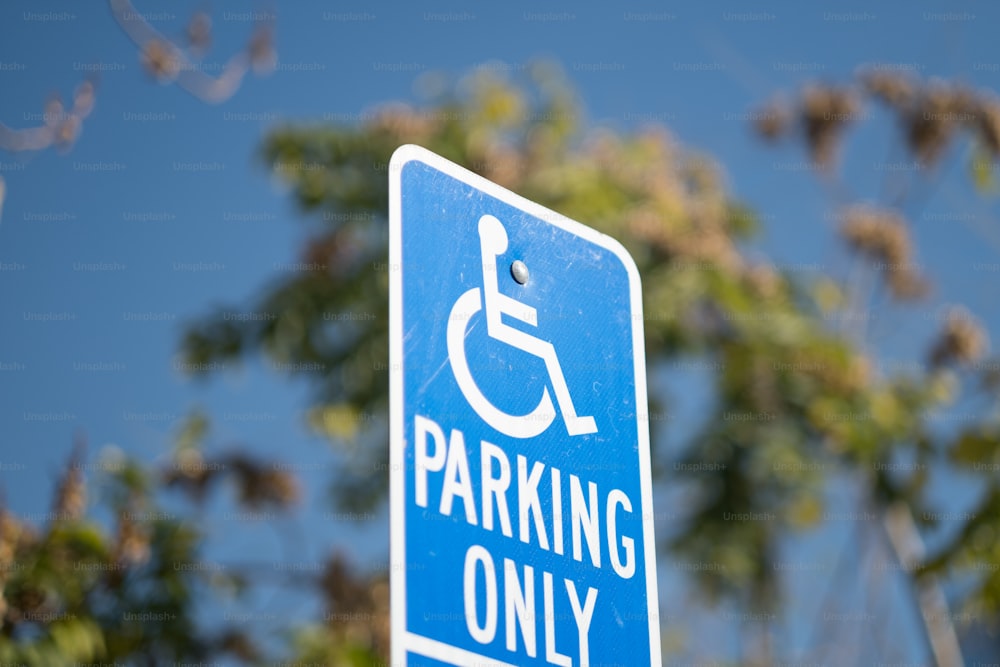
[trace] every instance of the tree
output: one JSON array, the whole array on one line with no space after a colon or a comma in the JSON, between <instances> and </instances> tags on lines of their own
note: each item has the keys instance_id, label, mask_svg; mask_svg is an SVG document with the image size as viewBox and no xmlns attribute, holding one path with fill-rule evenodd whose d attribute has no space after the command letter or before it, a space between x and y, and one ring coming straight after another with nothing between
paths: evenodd
<instances>
[{"instance_id":1,"label":"tree","mask_svg":"<svg viewBox=\"0 0 1000 667\"><path fill-rule=\"evenodd\" d=\"M855 511L869 511L885 520L887 538L917 599L934 596L936 579L972 572L963 600L986 614L996 615L1000 573L984 566L995 562L1000 509L995 477L998 434L988 418L945 436L928 427L928 411L953 400L959 381L995 391L997 377L982 360L986 337L968 314L949 316L922 369L887 374L876 369L878 351L853 330L831 327L830 321L870 297L849 282L821 275L808 280L748 260L741 247L760 227L755 215L726 194L717 165L678 144L663 127L628 133L586 128L576 96L553 66L538 64L523 83L481 71L437 91L422 110L396 103L381 108L356 127L289 127L276 130L264 144L263 158L287 181L304 212L316 218L316 228L301 252L301 272L277 279L249 310L274 314L274 318L226 318L226 309L207 316L183 338L189 369L211 369L214 362L266 355L315 385L311 423L344 448L344 472L335 482L340 502L355 508L379 503L386 495L387 333L387 164L392 151L403 142L423 145L535 201L600 229L624 242L643 273L648 365L657 374L679 361L700 360L713 394L706 418L679 456L669 448L671 395L652 395L654 461L660 478L679 488L685 517L658 526L665 555L688 560L701 592L757 612L780 608L783 580L774 566L785 538L821 524L829 487L848 479L857 487ZM69 462L48 522L38 527L4 513L0 535L4 604L0 654L6 662L42 665L97 660L160 664L230 655L250 664L270 653L239 627L207 628L196 622L195 590L211 578L199 561L197 520L160 511L162 497L182 492L196 508L223 478L236 481L237 500L247 507L287 508L298 497L294 479L236 450L218 452L207 443L208 423L195 415L178 435L176 449L167 467L149 470L118 458L102 459L112 523L107 527L84 514L83 454ZM942 104L938 87L913 82L905 95L877 76L849 90L829 86L806 89L793 106L762 114L765 135L802 139L831 183L838 142L861 98L884 99L904 128L909 151L930 162L962 131L979 143L975 174L998 155L994 103L981 94L950 87ZM293 631L280 652L290 660L369 665L385 654L387 586L383 575L355 572L342 558L332 555L321 574L303 581L323 598L324 619ZM845 243L862 262L881 264L874 274L894 300L918 298L926 283L912 265L913 239L895 200L880 207L845 206L840 229ZM923 522L936 516L928 485L945 459L976 476L983 490L978 505L944 546L928 554L909 547ZM948 616L925 612L930 642L940 664L956 664L947 653ZM221 583L237 592L250 584L238 568L229 568ZM755 662L770 664L788 652L762 643Z\"/></svg>"},{"instance_id":2,"label":"tree","mask_svg":"<svg viewBox=\"0 0 1000 667\"><path fill-rule=\"evenodd\" d=\"M197 67L199 60L209 51L212 40L212 23L210 15L204 11L195 12L191 17L180 44L160 34L128 0L108 0L109 10L126 35L139 47L142 66L153 79L162 84L176 83L188 93L209 104L221 103L235 95L247 74L267 75L274 69L277 57L273 44L271 14L262 14L267 21L260 22L244 48L231 56L218 76L210 76ZM89 79L80 83L74 92L71 106L67 109L57 93L50 96L44 105L43 124L34 127L15 129L0 121L0 148L10 152L41 151L53 146L62 151L70 150L81 134L84 120L93 112L96 96L96 81ZM6 182L0 175L0 220L6 192Z\"/></svg>"},{"instance_id":3,"label":"tree","mask_svg":"<svg viewBox=\"0 0 1000 667\"><path fill-rule=\"evenodd\" d=\"M875 68L859 70L856 82L846 86L815 84L806 86L792 105L777 99L758 115L757 130L768 142L788 138L803 144L835 201L839 223L838 233L855 258L845 302L847 312L858 313L890 303L925 303L931 287L919 268L913 221L928 202L927 193L944 178L938 171L955 144L966 143L970 147L969 171L974 187L983 192L996 188L991 175L1000 154L1000 103L993 94L938 80L924 81L896 72ZM872 481L861 492L862 507L874 510L884 524L885 536L901 566L913 570L916 594L932 651L938 664L960 664L962 657L938 578L946 572L956 578L974 572L971 590L965 593L966 617L996 618L998 582L989 565L997 560L996 541L989 537L997 520L996 452L998 441L996 403L991 399L998 385L997 364L984 362L989 340L973 316L962 306L947 309L938 338L931 344L924 359L910 364L907 381L915 386L936 387L941 396L926 404L911 430L897 433L889 465L877 466ZM880 105L887 111L899 133L889 140L889 155L903 153L915 168L886 170L877 204L860 203L837 166L844 130L864 117L862 106ZM965 473L972 472L980 496L972 512L946 512L932 501L933 473L950 464ZM979 410L977 422L954 433L940 433L929 424L927 409L959 399L985 399L987 410ZM943 546L928 554L917 526L932 529L957 513L960 524ZM881 352L860 327L844 332L857 346L874 356ZM913 473L896 475L896 469Z\"/></svg>"},{"instance_id":4,"label":"tree","mask_svg":"<svg viewBox=\"0 0 1000 667\"><path fill-rule=\"evenodd\" d=\"M208 423L196 414L178 436L176 454L162 469L127 459L119 452L108 449L97 462L86 462L86 448L81 437L53 494L52 509L38 521L16 516L0 503L0 661L13 665L58 665L100 662L158 665L196 662L228 656L252 663L263 654L238 622L208 629L199 623L200 594L209 589L218 599L247 587L247 575L237 569L220 572L217 565L201 559L205 538L197 519L164 510L162 502L180 488L194 504L202 503L210 489L223 479L234 481L243 507L286 509L298 496L294 478L238 451L205 460L200 447ZM207 102L218 103L233 95L249 70L267 73L275 61L269 26L259 27L244 50L232 57L217 80L200 72L191 64L206 52L211 40L211 22L206 12L195 13L188 27L185 49L159 34L127 0L108 0L112 16L141 49L143 67L159 82L177 81L186 91ZM78 84L67 106L56 93L45 102L41 125L16 129L0 121L0 151L35 152L53 147L67 153L80 138L85 119L93 112L97 95L97 79L87 79ZM87 496L97 488L102 498L98 509L110 513L111 521L100 521L87 508ZM4 204L5 182L0 175L0 215ZM99 482L88 485L88 472L98 472Z\"/></svg>"},{"instance_id":5,"label":"tree","mask_svg":"<svg viewBox=\"0 0 1000 667\"><path fill-rule=\"evenodd\" d=\"M95 462L87 463L83 441L78 442L53 495L52 508L40 526L0 509L0 660L8 664L38 666L101 662L154 666L234 660L241 664L261 664L290 656L334 666L371 664L388 650L387 602L387 581L369 575L362 579L335 553L320 571L302 576L253 563L221 563L205 559L206 531L202 521L206 503L224 487L235 488L235 501L242 512L287 514L301 495L295 477L271 462L254 459L239 448L217 452L210 442L208 420L195 413L182 424L170 460L153 468L125 458L119 450L107 449ZM253 614L211 615L222 603L245 604L251 592L265 585L295 586L309 596L319 592L325 604L324 622L301 627L278 623L277 639L254 633ZM110 512L111 524L99 520L88 509L88 491L99 490L101 508ZM97 483L86 484L89 472L97 472ZM183 511L175 500L178 493L187 503Z\"/></svg>"},{"instance_id":6,"label":"tree","mask_svg":"<svg viewBox=\"0 0 1000 667\"><path fill-rule=\"evenodd\" d=\"M77 446L54 493L52 508L41 526L19 519L6 510L0 511L0 574L2 578L0 656L8 664L49 665L104 661L151 665L172 664L179 661L200 661L229 654L249 660L257 655L251 640L238 628L207 629L199 626L196 616L198 591L237 583L238 576L211 576L216 568L200 559L202 536L195 523L164 510L158 498L161 486L201 480L202 488L222 468L204 461L193 449L178 448L178 457L162 471L151 471L111 450L96 463L86 463L82 441ZM86 470L102 473L104 502L114 517L110 528L87 516ZM258 467L250 465L234 474L246 489ZM284 502L287 498L265 497L265 501ZM261 500L259 490L245 499Z\"/></svg>"},{"instance_id":7,"label":"tree","mask_svg":"<svg viewBox=\"0 0 1000 667\"><path fill-rule=\"evenodd\" d=\"M808 280L747 259L739 246L760 227L754 214L727 196L714 163L678 145L663 127L628 133L584 127L578 101L555 68L541 64L532 67L527 86L482 70L437 91L422 110L398 103L379 108L357 127L315 125L277 129L264 144L263 157L290 186L303 212L321 220L301 253L301 273L274 282L253 309L275 315L259 322L236 322L216 312L188 331L182 348L193 367L261 355L309 372L316 394L311 420L317 429L353 452L336 484L341 502L354 507L380 501L386 493L387 336L386 171L390 153L403 142L423 145L523 195L620 239L635 257L643 278L647 359L651 374L678 360L703 359L713 392L709 414L678 460L664 451L665 432L654 431L654 464L663 480L667 471L681 471L685 521L657 528L668 554L691 561L703 593L726 596L753 610L771 610L780 604L780 578L774 567L784 537L822 523L826 491L845 478L858 486L856 511L873 513L887 522L886 537L917 597L937 590L934 578L956 569L980 569L963 600L988 614L996 614L1000 577L980 566L998 557L992 535L1000 520L1000 500L991 466L997 449L998 433L990 417L944 438L928 426L928 414L954 399L957 378L995 388L996 373L963 371L985 354L985 336L972 318L957 310L948 318L921 371L882 373L877 367L877 351L849 329L829 325L860 304L854 283L820 275ZM908 148L917 159L934 161L959 129L974 137L983 161L997 158L997 106L987 95L912 81L904 91L898 78L868 76L857 89L809 86L794 108L770 108L757 125L764 137L797 136L806 144L823 177L832 179L837 146L863 97L885 102L905 129ZM912 300L925 294L926 282L912 267L913 240L893 201L886 207L844 206L840 234L859 261L878 263L877 276L893 299ZM927 487L943 458L976 473L985 490L972 517L942 550L927 554L904 546L919 534L906 521L935 516ZM950 620L923 604L929 642L940 664L957 664ZM652 416L663 415L670 396L653 396ZM902 460L913 461L912 474L898 474ZM965 122L947 118L959 110L970 115ZM926 119L927 108L945 120ZM761 662L776 658L763 648Z\"/></svg>"}]
</instances>

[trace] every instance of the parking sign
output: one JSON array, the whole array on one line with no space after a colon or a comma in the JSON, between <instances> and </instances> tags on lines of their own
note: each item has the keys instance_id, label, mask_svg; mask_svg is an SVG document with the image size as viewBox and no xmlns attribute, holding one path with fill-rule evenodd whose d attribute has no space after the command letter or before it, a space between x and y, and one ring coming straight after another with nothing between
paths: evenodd
<instances>
[{"instance_id":1,"label":"parking sign","mask_svg":"<svg viewBox=\"0 0 1000 667\"><path fill-rule=\"evenodd\" d=\"M562 667L661 665L640 282L635 265L625 249L611 238L527 200L424 149L409 145L397 149L390 163L390 391L392 665L396 666L479 665L558 665Z\"/></svg>"}]
</instances>

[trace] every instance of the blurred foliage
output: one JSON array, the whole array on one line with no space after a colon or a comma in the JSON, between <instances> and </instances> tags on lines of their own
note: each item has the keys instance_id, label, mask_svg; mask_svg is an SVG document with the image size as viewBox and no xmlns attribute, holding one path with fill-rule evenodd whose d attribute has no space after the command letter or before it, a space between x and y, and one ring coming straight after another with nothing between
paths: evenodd
<instances>
[{"instance_id":1,"label":"blurred foliage","mask_svg":"<svg viewBox=\"0 0 1000 667\"><path fill-rule=\"evenodd\" d=\"M222 564L205 560L202 553L212 537L203 530L201 514L213 492L232 489L234 503L250 516L263 511L283 519L299 498L298 482L285 466L252 458L242 446L218 453L208 446L212 424L197 411L181 422L169 459L149 467L125 457L119 449L108 446L94 463L86 463L83 441L78 442L55 489L50 512L24 519L0 508L0 664L36 667L89 664L151 665L218 664L222 659L250 665L269 664L294 654L298 664L319 660L330 667L372 664L388 651L388 577L356 574L338 554L330 554L318 572L285 572L270 566L263 571L256 562ZM287 634L270 638L253 625L257 613L218 615L220 604L246 605L252 592L266 586L283 586L298 585L305 595L320 594L324 608L323 623L301 627L278 624L270 632ZM88 491L97 489L101 500L88 510Z\"/></svg>"},{"instance_id":2,"label":"blurred foliage","mask_svg":"<svg viewBox=\"0 0 1000 667\"><path fill-rule=\"evenodd\" d=\"M740 246L761 229L755 213L728 196L719 166L682 146L662 127L623 131L588 127L579 102L556 67L536 63L516 82L485 67L455 82L427 76L421 82L428 98L423 109L397 103L378 108L356 126L302 125L277 129L265 140L262 155L311 221L297 272L274 277L257 303L210 313L188 330L181 345L189 369L217 369L215 362L264 357L316 387L308 423L337 446L347 459L334 487L342 507L372 507L387 496L388 351L387 172L390 155L402 143L418 143L524 196L618 238L634 256L643 278L647 363L653 374L678 362L700 361L713 391L700 426L680 453L663 445L670 429L654 430L653 457L659 483L683 488L682 521L663 539L663 552L702 565L688 570L709 598L729 596L758 610L781 603L780 578L774 565L783 536L821 524L832 483L847 478L859 483L862 508L881 517L901 506L928 529L939 511L929 490L934 473L948 462L981 491L977 505L944 545L902 572L915 582L941 575L966 576L965 601L991 615L1000 611L1000 570L983 565L1000 562L1000 427L993 414L948 436L933 429L928 416L952 404L962 391L997 392L997 363L982 363L989 341L971 314L958 307L950 312L922 363L887 372L871 346L843 323L868 302L847 282L819 274L806 279L750 259ZM241 628L206 629L195 623L194 593L210 582L196 565L203 536L189 523L155 511L159 492L183 492L197 508L223 479L234 483L237 502L246 507L288 507L301 495L294 478L236 450L210 456L203 445L210 424L196 414L182 428L169 467L153 474L125 461L110 476L108 500L115 522L110 532L85 519L85 483L73 461L57 491L53 517L40 528L2 514L0 544L3 608L0 661L41 665L99 660L152 665L230 654L250 664L261 660L261 647ZM956 86L863 72L855 85L809 85L793 103L773 103L756 124L761 137L801 143L816 162L821 179L836 179L839 146L866 103L881 103L897 119L906 151L928 165L942 160L951 143L965 136L976 146L972 181L985 189L982 160L997 160L1000 115L991 97ZM385 574L354 573L345 560L333 555L310 584L323 601L323 620L287 632L288 660L336 665L372 664L387 658L388 590ZM864 262L890 300L919 304L931 286L913 262L917 245L896 192L882 206L841 200L839 233L845 249ZM652 395L651 417L669 412L671 397ZM267 317L226 317L231 311L265 313Z\"/></svg>"},{"instance_id":3,"label":"blurred foliage","mask_svg":"<svg viewBox=\"0 0 1000 667\"><path fill-rule=\"evenodd\" d=\"M99 662L152 665L200 661L225 654L248 655L250 643L234 629L211 631L199 627L196 617L196 596L208 589L208 567L198 558L203 535L192 525L161 509L154 498L160 483L149 471L111 451L97 464L83 464L82 448L78 446L56 490L53 506L41 526L19 519L4 509L0 514L0 574L2 578L0 659L4 664L53 665ZM86 517L86 488L84 470L101 469L107 508L113 518L110 528Z\"/></svg>"},{"instance_id":4,"label":"blurred foliage","mask_svg":"<svg viewBox=\"0 0 1000 667\"><path fill-rule=\"evenodd\" d=\"M917 579L943 573L972 579L964 600L970 613L995 618L1000 610L1000 449L1000 417L997 413L998 361L987 359L989 338L970 311L954 305L941 318L941 330L926 352L922 373L912 373L903 385L880 382L868 391L882 391L882 415L892 415L882 441L892 455L919 463L905 480L883 474L873 475L871 492L880 510L900 500L910 508L913 519L932 529L942 516L960 519L943 546L917 564ZM880 106L893 119L898 130L897 141L916 168L897 178L881 206L855 205L842 201L840 235L848 247L867 260L894 301L921 300L927 296L929 284L918 272L913 225L903 209L915 199L924 205L926 192L942 177L936 170L956 146L969 146L971 184L983 194L995 194L992 175L1000 159L1000 101L994 93L939 79L923 80L906 73L875 68L862 68L851 86L810 85L793 104L779 97L758 114L757 132L768 141L786 139L804 143L823 175L844 192L847 185L838 173L837 142L829 138L867 117L864 105ZM933 470L946 468L949 462L979 494L975 505L962 513L935 504L927 490ZM979 421L944 436L929 429L928 417L933 408L947 405L959 396L984 399L989 407L976 415ZM922 395L916 403L901 398L906 395ZM873 422L879 421L879 412L871 412Z\"/></svg>"},{"instance_id":5,"label":"blurred foliage","mask_svg":"<svg viewBox=\"0 0 1000 667\"><path fill-rule=\"evenodd\" d=\"M197 619L206 599L246 587L238 572L227 572L199 557L206 536L197 528L198 522L164 510L157 499L177 476L206 470L234 481L246 506L267 502L281 508L291 499L270 493L260 479L271 473L272 466L241 461L241 468L217 460L195 461L189 455L195 443L188 441L162 469L146 469L114 449L106 450L97 463L85 463L83 444L78 444L55 491L52 507L39 524L17 518L8 510L0 510L0 619L0 663L47 666L90 663L158 665L199 662L229 656L250 661L259 655L252 639L236 626L205 628ZM110 526L87 516L87 488L101 489L101 509L110 512ZM100 481L87 486L86 471L98 470ZM199 487L190 494L192 500L201 500ZM194 419L182 431L191 433Z\"/></svg>"},{"instance_id":6,"label":"blurred foliage","mask_svg":"<svg viewBox=\"0 0 1000 667\"><path fill-rule=\"evenodd\" d=\"M775 574L771 566L780 535L821 521L826 484L841 471L861 477L876 507L903 501L920 517L927 505L927 474L897 475L876 464L902 459L930 464L957 444L937 441L928 429L927 414L954 399L955 368L979 360L984 351L983 334L968 316L951 317L923 373L880 374L866 346L830 324L854 307L843 285L830 278L796 279L766 263L748 261L738 246L760 228L754 213L727 196L719 168L708 159L682 147L661 127L632 132L586 128L577 99L555 67L538 63L520 83L485 69L457 81L424 80L430 98L425 109L394 103L375 110L358 127L294 126L273 131L262 154L305 212L320 220L301 252L302 271L272 283L254 310L275 315L259 322L236 321L220 311L189 330L182 347L193 368L261 354L304 371L318 391L312 425L365 459L337 481L344 504L380 501L386 493L387 335L387 164L392 151L404 142L420 144L518 193L619 239L634 256L643 277L647 356L651 370L679 359L704 358L713 371L714 405L675 469L703 471L670 483L689 485L687 524L666 546L678 555L717 566L697 570L707 593L748 593L758 604L775 602ZM987 108L987 100L956 87L912 85L897 95L887 78L864 74L858 87L808 86L797 105L767 110L757 128L770 140L801 133L801 140L824 170L833 170L839 141L868 98L887 100L898 113L912 152L922 159L938 159L952 130L926 121L925 106ZM916 301L927 293L927 281L915 271L909 226L897 211L856 205L844 208L842 232L847 248L882 265L881 277L895 299ZM982 146L994 147L993 125L979 119L962 125L979 133ZM995 584L988 582L973 595L988 600ZM654 457L663 471L671 462L662 452Z\"/></svg>"},{"instance_id":7,"label":"blurred foliage","mask_svg":"<svg viewBox=\"0 0 1000 667\"><path fill-rule=\"evenodd\" d=\"M684 486L686 521L662 545L672 555L710 566L692 570L710 598L727 593L758 609L779 603L778 577L773 566L782 536L821 523L830 483L845 476L861 482L861 507L884 517L886 508L902 504L922 523L935 512L928 490L933 471L954 452L977 447L974 458L997 450L996 429L977 426L950 440L931 429L929 415L952 404L963 385L985 387L987 339L973 317L961 309L952 310L924 363L884 372L874 350L845 325L866 303L847 282L819 274L806 279L748 259L739 247L761 228L754 213L727 195L720 170L712 161L683 147L661 126L626 132L587 127L579 102L556 67L537 63L518 81L485 68L454 82L433 75L421 81L429 100L422 109L395 103L373 110L358 126L298 125L274 130L264 144L263 157L314 224L301 250L301 272L274 280L254 308L275 318L253 323L211 314L189 330L182 347L192 367L262 355L302 372L317 389L312 424L354 457L336 482L342 504L355 507L382 500L387 490L387 167L390 154L402 143L420 144L524 196L619 239L634 256L643 278L647 360L652 373L674 361L700 360L712 371L713 403L679 460L654 437L654 461L661 482ZM790 140L805 147L822 179L835 180L841 141L869 103L881 103L896 118L905 148L916 160L936 164L963 132L976 145L977 171L1000 150L997 104L992 97L954 85L862 71L852 85L807 85L794 103L774 103L758 117L757 129L767 141ZM846 250L866 262L892 301L921 303L931 286L917 268L910 224L900 210L904 190L880 206L840 199L840 233ZM984 491L981 510L942 552L929 555L914 577L997 558L997 476L991 467L966 467ZM994 613L1000 600L1000 573L980 573L966 600ZM669 406L669 396L652 396L654 415ZM698 471L681 479L663 473L672 469Z\"/></svg>"}]
</instances>

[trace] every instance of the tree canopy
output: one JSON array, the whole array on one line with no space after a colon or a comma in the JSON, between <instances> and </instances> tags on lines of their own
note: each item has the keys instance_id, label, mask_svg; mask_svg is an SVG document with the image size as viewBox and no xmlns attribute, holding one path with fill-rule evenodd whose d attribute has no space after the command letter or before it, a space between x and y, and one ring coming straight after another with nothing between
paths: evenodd
<instances>
[{"instance_id":1,"label":"tree canopy","mask_svg":"<svg viewBox=\"0 0 1000 667\"><path fill-rule=\"evenodd\" d=\"M885 525L884 537L918 598L946 577L964 580L961 602L992 618L1000 611L1000 570L984 566L1000 561L1000 498L997 420L992 413L943 436L929 424L930 411L951 405L961 390L995 393L999 373L985 359L988 340L970 313L954 309L919 365L886 370L873 347L849 327L834 326L869 299L849 277L796 274L750 258L744 247L762 227L757 215L728 194L718 164L682 145L663 126L626 131L587 125L580 101L555 66L538 62L519 80L482 69L455 81L426 78L427 101L419 107L395 102L374 110L357 125L302 124L275 129L262 146L262 157L295 198L311 227L296 271L271 278L258 301L210 313L186 332L182 344L187 369L212 369L215 362L267 356L314 387L309 423L341 447L343 468L334 481L339 504L350 508L373 507L388 491L388 305L387 225L389 156L402 143L420 144L505 187L620 240L635 258L643 280L647 363L651 374L669 372L679 361L700 360L711 397L698 426L681 448L665 446L672 432L670 393L651 393L650 419L656 482L673 493L681 519L657 524L663 556L700 565L689 570L708 598L728 597L751 609L774 609L782 603L780 573L773 567L785 536L821 525L828 510L870 512ZM5 514L1 550L6 605L0 651L5 661L47 664L49 654L80 660L130 658L154 664L227 652L253 663L259 656L248 637L236 630L210 635L195 625L191 604L200 570L171 565L196 561L199 535L188 522L157 518L154 501L163 486L185 491L196 504L224 473L237 479L241 503L286 507L298 497L295 481L234 452L217 468L203 448L205 425L195 419L180 436L173 468L152 478L130 462L115 475L109 502L118 520L110 533L84 520L72 467L59 493L58 514L41 531ZM1000 112L992 97L962 87L865 73L847 86L815 85L761 113L756 127L764 138L803 143L821 179L836 181L838 150L861 105L881 104L897 119L908 153L927 164L942 159L948 142L967 140L976 148L972 175L982 183L1000 151ZM385 577L358 578L344 561L333 558L316 582L328 612L323 622L299 631L287 649L298 659L360 665L386 653ZM836 201L841 241L894 301L920 303L929 285L912 262L916 239L896 196L881 204ZM941 509L930 489L938 469L960 470L981 490L977 506L943 544L927 552L906 547L937 521ZM934 622L921 602L929 642L940 664L948 664L948 623ZM144 634L121 620L124 613L172 615L164 630ZM828 489L846 479L858 488L855 506L831 509ZM267 313L267 318L226 318L232 311Z\"/></svg>"},{"instance_id":2,"label":"tree canopy","mask_svg":"<svg viewBox=\"0 0 1000 667\"><path fill-rule=\"evenodd\" d=\"M906 456L929 464L943 454L961 462L984 454L970 451L979 440L968 433L940 442L926 428L927 413L954 398L955 368L970 367L986 353L985 335L969 315L954 311L920 373L882 374L865 342L830 324L832 313L859 306L835 276L802 277L747 258L739 246L761 226L755 214L726 193L717 164L679 144L662 126L627 132L585 127L579 102L555 68L538 63L523 83L484 70L434 92L425 109L396 103L374 110L359 127L299 126L275 130L264 145L263 155L279 177L288 182L303 211L322 221L300 254L304 271L271 285L253 310L275 314L274 320L239 322L211 315L187 334L183 349L195 365L262 353L306 369L317 390L314 424L336 440L363 439L368 459L356 484L345 483L344 502L368 502L385 494L386 434L365 415L386 415L387 369L386 171L389 154L403 142L423 145L506 187L621 240L635 258L643 277L647 355L652 369L679 358L711 359L714 405L680 464L714 471L670 480L691 485L689 520L670 545L691 559L725 565L704 573L711 590L771 589L774 541L782 531L813 525L822 517L822 490L838 470L866 478L866 506L885 508L901 501L922 516L928 464L922 474L899 477L878 465ZM810 86L797 105L767 108L758 127L767 138L799 135L821 172L833 171L838 140L863 102L881 101L897 114L915 158L925 160L939 156L942 142L965 129L992 160L996 155L995 102L971 91L896 77L862 75L855 87ZM917 300L924 292L924 279L913 271L913 239L903 215L896 209L845 202L839 213L843 243L873 265L896 300ZM927 105L965 115L966 122L928 121ZM773 514L775 522L725 521L724 515ZM323 314L372 313L347 324ZM971 429L989 443L988 423ZM989 382L994 376L980 363L978 379ZM995 583L984 582L984 603Z\"/></svg>"}]
</instances>

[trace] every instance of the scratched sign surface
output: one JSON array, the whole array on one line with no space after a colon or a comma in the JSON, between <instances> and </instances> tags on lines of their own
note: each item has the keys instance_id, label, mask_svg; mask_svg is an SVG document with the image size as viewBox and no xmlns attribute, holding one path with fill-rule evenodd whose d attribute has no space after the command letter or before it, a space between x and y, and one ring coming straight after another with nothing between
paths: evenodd
<instances>
[{"instance_id":1,"label":"scratched sign surface","mask_svg":"<svg viewBox=\"0 0 1000 667\"><path fill-rule=\"evenodd\" d=\"M402 146L390 163L391 580L394 665L661 665L658 621L640 284L633 260L616 241L518 196L420 147Z\"/></svg>"}]
</instances>

